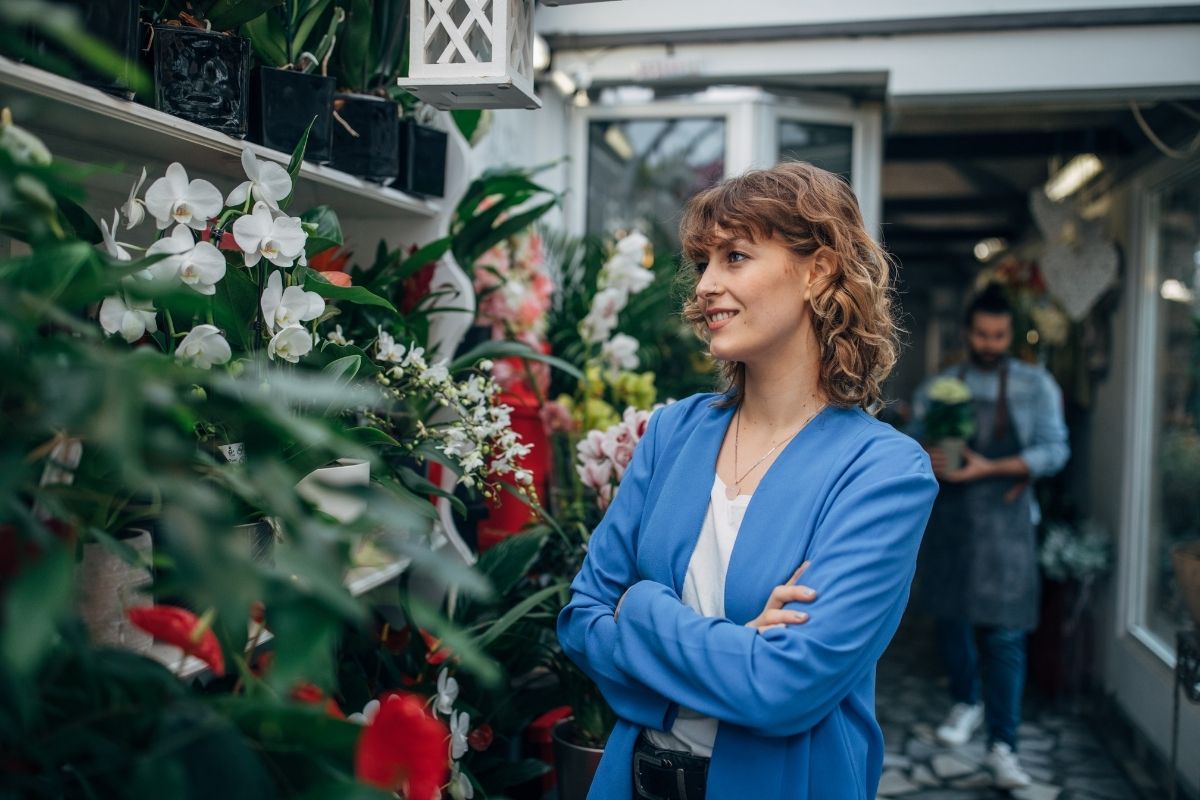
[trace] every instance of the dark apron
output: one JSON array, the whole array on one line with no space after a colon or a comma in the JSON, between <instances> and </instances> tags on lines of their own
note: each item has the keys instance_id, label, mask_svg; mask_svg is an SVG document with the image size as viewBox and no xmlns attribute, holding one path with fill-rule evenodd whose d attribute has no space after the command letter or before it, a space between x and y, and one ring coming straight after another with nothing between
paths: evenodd
<instances>
[{"instance_id":1,"label":"dark apron","mask_svg":"<svg viewBox=\"0 0 1200 800\"><path fill-rule=\"evenodd\" d=\"M918 608L938 618L967 621L976 625L1031 630L1037 626L1039 591L1035 530L1031 518L1031 488L1026 481L1003 476L959 484L943 481L923 541L915 590ZM998 399L974 398L972 402L977 432L967 446L988 459L997 459L1019 454L1021 448L1009 418L1007 391L1007 363L1000 366ZM1005 501L1006 494L1020 485L1019 493L1012 502ZM966 366L961 367L958 378L965 378Z\"/></svg>"}]
</instances>

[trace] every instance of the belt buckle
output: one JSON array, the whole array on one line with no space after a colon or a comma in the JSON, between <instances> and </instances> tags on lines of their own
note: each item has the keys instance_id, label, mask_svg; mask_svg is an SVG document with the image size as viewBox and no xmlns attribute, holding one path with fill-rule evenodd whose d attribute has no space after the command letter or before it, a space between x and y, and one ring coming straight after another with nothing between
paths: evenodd
<instances>
[{"instance_id":1,"label":"belt buckle","mask_svg":"<svg viewBox=\"0 0 1200 800\"><path fill-rule=\"evenodd\" d=\"M671 769L671 765L669 761L645 754L646 753L634 752L634 782L638 793L649 800L672 800L669 797L651 794L642 784L640 772L641 763L645 762L655 767ZM686 800L687 796L685 780L685 770L677 765L674 769L679 800Z\"/></svg>"}]
</instances>

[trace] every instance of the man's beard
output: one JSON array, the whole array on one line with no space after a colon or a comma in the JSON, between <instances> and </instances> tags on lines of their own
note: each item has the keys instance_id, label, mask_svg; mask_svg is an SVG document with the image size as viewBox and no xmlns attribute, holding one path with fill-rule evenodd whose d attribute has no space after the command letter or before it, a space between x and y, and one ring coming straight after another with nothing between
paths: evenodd
<instances>
[{"instance_id":1,"label":"man's beard","mask_svg":"<svg viewBox=\"0 0 1200 800\"><path fill-rule=\"evenodd\" d=\"M970 353L970 358L973 364L979 368L985 370L993 370L997 368L1005 356L1005 354L982 354L972 350Z\"/></svg>"}]
</instances>

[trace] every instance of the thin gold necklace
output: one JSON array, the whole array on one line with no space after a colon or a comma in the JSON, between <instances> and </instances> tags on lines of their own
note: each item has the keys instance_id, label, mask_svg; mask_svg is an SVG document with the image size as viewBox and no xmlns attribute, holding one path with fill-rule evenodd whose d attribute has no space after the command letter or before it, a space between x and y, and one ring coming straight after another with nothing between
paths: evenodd
<instances>
[{"instance_id":1,"label":"thin gold necklace","mask_svg":"<svg viewBox=\"0 0 1200 800\"><path fill-rule=\"evenodd\" d=\"M733 501L740 493L740 485L757 467L779 448L795 437L821 411L825 408L825 404L821 404L818 408L809 415L794 432L774 445L738 478L738 463L740 432L740 404L736 413L735 426L734 483L725 490L726 498Z\"/></svg>"}]
</instances>

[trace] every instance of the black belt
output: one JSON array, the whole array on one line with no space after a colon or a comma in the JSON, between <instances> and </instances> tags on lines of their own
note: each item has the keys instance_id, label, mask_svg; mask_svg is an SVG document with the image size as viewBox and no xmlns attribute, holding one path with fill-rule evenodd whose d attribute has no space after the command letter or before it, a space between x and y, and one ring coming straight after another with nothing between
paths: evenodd
<instances>
[{"instance_id":1,"label":"black belt","mask_svg":"<svg viewBox=\"0 0 1200 800\"><path fill-rule=\"evenodd\" d=\"M637 739L633 759L633 773L636 796L644 800L703 800L705 795L709 758L678 751L656 748L642 732Z\"/></svg>"}]
</instances>

